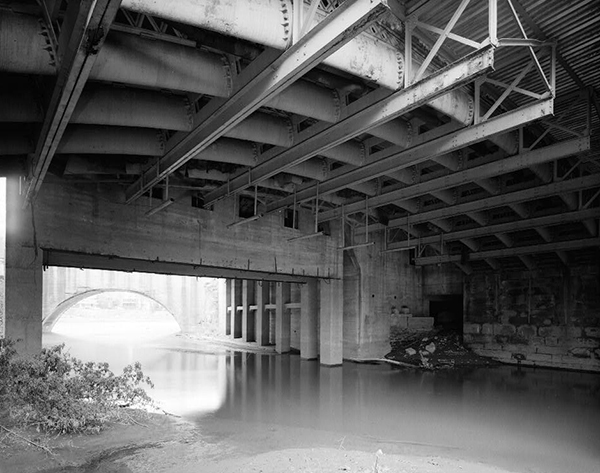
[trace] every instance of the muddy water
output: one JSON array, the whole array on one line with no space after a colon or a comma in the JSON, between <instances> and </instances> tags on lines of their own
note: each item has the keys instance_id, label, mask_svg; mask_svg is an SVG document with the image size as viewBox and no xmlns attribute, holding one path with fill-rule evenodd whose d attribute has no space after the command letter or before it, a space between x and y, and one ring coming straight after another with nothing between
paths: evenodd
<instances>
[{"instance_id":1,"label":"muddy water","mask_svg":"<svg viewBox=\"0 0 600 473\"><path fill-rule=\"evenodd\" d=\"M116 372L124 364L139 360L156 385L151 393L165 409L202 424L203 420L239 422L245 429L275 423L284 437L286 428L303 427L315 431L339 432L341 443L346 435L377 441L383 446L406 447L407 451L480 461L520 472L571 473L600 471L600 376L594 374L502 367L461 371L420 372L394 369L386 365L363 365L348 363L336 368L320 367L317 362L300 360L299 356L243 353L209 344L200 345L175 337L148 336L134 343L131 336L103 335L100 330L92 330L92 335L83 336L51 334L44 339L46 344L64 341L74 355L85 359L108 360ZM312 446L309 434L303 446Z\"/></svg>"}]
</instances>

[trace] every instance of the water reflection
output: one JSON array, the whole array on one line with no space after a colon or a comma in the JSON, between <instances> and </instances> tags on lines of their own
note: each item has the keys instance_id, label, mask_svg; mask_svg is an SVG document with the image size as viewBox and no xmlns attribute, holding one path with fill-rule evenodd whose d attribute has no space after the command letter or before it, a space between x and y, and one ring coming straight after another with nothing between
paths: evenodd
<instances>
[{"instance_id":1,"label":"water reflection","mask_svg":"<svg viewBox=\"0 0 600 473\"><path fill-rule=\"evenodd\" d=\"M85 361L107 361L113 373L120 373L125 365L138 361L142 363L143 370L153 381L155 387L148 392L163 410L179 415L208 413L216 411L224 401L227 382L227 361L224 352L218 353L205 352L197 353L193 344L172 336L168 338L161 335L160 327L147 327L136 336L125 331L102 335L100 330L95 334L89 329L75 333L70 330L71 335L51 333L44 336L44 345L52 345L64 342L71 354Z\"/></svg>"},{"instance_id":2,"label":"water reflection","mask_svg":"<svg viewBox=\"0 0 600 473\"><path fill-rule=\"evenodd\" d=\"M576 472L596 472L600 463L600 376L592 374L504 367L457 372L422 372L395 370L386 365L364 365L349 363L333 368L321 367L318 362L302 360L296 355L263 355L237 352L212 345L201 346L181 338L155 338L117 343L118 337L71 338L51 333L45 343L65 341L75 355L85 359L107 360L115 370L138 359L157 386L152 394L166 410L182 415L201 424L206 415L254 424L258 423L279 424L284 435L286 426L340 432L340 436L353 435L379 442L383 448L405 448L404 452L444 455L495 464L511 470L551 473Z\"/></svg>"},{"instance_id":3,"label":"water reflection","mask_svg":"<svg viewBox=\"0 0 600 473\"><path fill-rule=\"evenodd\" d=\"M335 368L321 368L317 362L300 360L298 356L268 356L236 353L227 358L229 376L226 400L216 414L221 417L252 422L266 422L292 426L330 430L376 439L382 442L435 448L438 453L465 454L470 458L521 470L524 466L533 472L596 471L600 461L600 379L597 375L544 370L521 370L511 367L477 369L467 372L418 372L393 370L386 366L348 364Z\"/></svg>"}]
</instances>

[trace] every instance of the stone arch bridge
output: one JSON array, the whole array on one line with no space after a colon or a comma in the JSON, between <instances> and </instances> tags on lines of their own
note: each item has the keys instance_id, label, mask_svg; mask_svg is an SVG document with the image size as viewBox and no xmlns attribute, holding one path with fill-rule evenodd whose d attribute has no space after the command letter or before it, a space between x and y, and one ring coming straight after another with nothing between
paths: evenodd
<instances>
[{"instance_id":1,"label":"stone arch bridge","mask_svg":"<svg viewBox=\"0 0 600 473\"><path fill-rule=\"evenodd\" d=\"M112 292L136 293L149 298L161 305L174 317L183 332L197 332L207 325L216 325L218 320L220 285L224 286L224 282L210 278L197 278L188 276L127 272L61 267L48 267L43 274L43 331L50 331L63 314L77 303L95 295Z\"/></svg>"}]
</instances>

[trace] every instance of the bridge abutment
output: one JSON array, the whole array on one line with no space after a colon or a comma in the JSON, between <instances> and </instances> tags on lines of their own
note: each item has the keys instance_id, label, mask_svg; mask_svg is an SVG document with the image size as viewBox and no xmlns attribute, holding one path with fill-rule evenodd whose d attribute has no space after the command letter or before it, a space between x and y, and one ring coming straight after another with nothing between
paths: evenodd
<instances>
[{"instance_id":1,"label":"bridge abutment","mask_svg":"<svg viewBox=\"0 0 600 473\"><path fill-rule=\"evenodd\" d=\"M19 196L19 182L15 179L7 179L7 210L6 233L5 286L5 337L15 341L20 352L34 354L40 351L42 339L42 252L36 249L35 218L34 210L30 208L23 210L21 206L21 200Z\"/></svg>"}]
</instances>

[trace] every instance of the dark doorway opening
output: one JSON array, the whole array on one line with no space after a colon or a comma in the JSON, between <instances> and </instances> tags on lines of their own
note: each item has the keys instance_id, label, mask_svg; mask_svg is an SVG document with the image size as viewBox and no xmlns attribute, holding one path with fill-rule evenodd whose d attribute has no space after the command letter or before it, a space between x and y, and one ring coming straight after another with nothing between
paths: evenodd
<instances>
[{"instance_id":1,"label":"dark doorway opening","mask_svg":"<svg viewBox=\"0 0 600 473\"><path fill-rule=\"evenodd\" d=\"M463 323L463 295L442 295L429 298L429 316L434 318L434 326L441 329L454 331L462 335Z\"/></svg>"}]
</instances>

